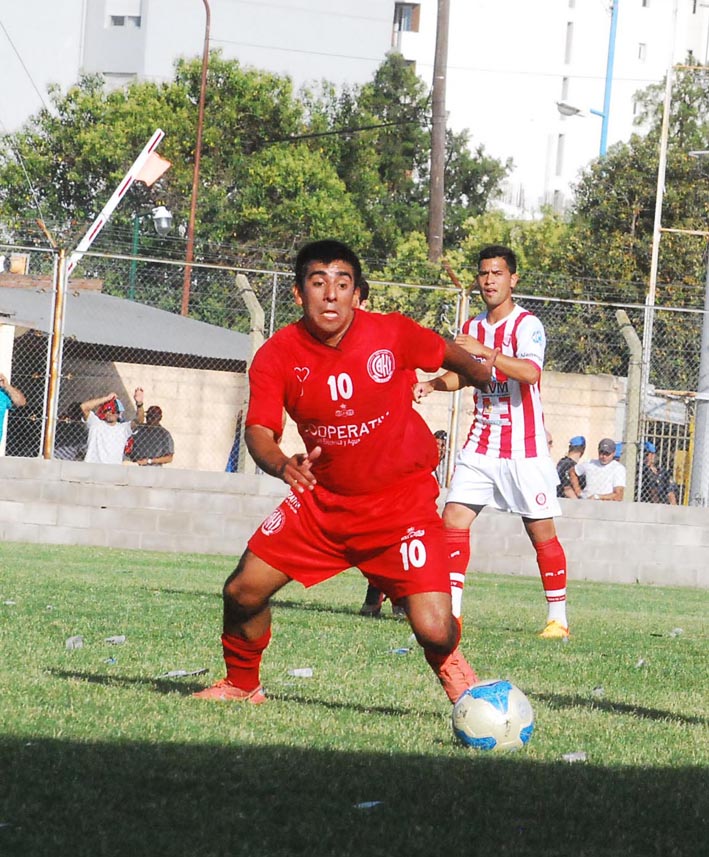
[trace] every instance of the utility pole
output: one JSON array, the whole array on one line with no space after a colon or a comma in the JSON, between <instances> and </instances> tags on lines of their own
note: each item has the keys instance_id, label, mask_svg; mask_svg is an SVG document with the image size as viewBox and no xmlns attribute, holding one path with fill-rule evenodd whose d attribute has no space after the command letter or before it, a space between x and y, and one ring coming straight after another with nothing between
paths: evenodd
<instances>
[{"instance_id":1,"label":"utility pole","mask_svg":"<svg viewBox=\"0 0 709 857\"><path fill-rule=\"evenodd\" d=\"M429 222L428 234L429 260L437 263L442 255L444 215L444 180L446 145L446 106L445 102L447 67L449 20L449 0L438 0L438 6L432 94L432 132L430 178Z\"/></svg>"}]
</instances>

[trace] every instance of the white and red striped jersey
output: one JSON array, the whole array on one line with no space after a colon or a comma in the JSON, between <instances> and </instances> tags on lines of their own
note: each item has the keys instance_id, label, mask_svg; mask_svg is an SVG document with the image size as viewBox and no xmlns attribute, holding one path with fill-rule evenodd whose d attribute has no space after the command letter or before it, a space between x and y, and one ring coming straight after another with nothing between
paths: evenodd
<instances>
[{"instance_id":1,"label":"white and red striped jersey","mask_svg":"<svg viewBox=\"0 0 709 857\"><path fill-rule=\"evenodd\" d=\"M498 367L494 365L489 392L474 390L474 416L465 444L466 448L493 458L518 459L549 456L545 432L539 383L531 385L508 378ZM472 336L489 348L499 348L501 354L531 361L542 371L546 342L544 327L536 316L516 304L508 316L494 325L489 323L485 312L465 322L461 332Z\"/></svg>"}]
</instances>

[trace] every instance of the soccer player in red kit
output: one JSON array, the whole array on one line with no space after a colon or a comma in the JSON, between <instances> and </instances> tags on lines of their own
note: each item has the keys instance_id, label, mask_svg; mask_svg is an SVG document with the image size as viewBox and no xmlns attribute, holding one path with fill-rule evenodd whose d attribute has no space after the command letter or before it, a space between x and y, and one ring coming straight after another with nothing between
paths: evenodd
<instances>
[{"instance_id":1,"label":"soccer player in red kit","mask_svg":"<svg viewBox=\"0 0 709 857\"><path fill-rule=\"evenodd\" d=\"M252 536L247 548L223 589L223 651L227 677L194 696L224 701L240 700L256 704L266 701L260 678L261 657L271 638L270 597L293 579L308 587L355 566L389 598L403 605L424 655L452 702L478 678L457 647L461 629L452 612L443 527L436 505L438 487L433 474L438 459L435 438L412 406L411 371L420 368L431 373L442 367L461 373L469 384L484 386L490 379L496 351L479 363L462 348L398 313L384 315L358 310L361 264L353 251L340 241L326 240L309 243L299 251L295 267L294 297L303 314L301 319L275 333L257 352L249 372L250 398L244 437L251 455L262 471L282 479L292 490ZM280 447L284 408L295 422L307 452L288 457Z\"/></svg>"},{"instance_id":2,"label":"soccer player in red kit","mask_svg":"<svg viewBox=\"0 0 709 857\"><path fill-rule=\"evenodd\" d=\"M510 248L492 244L479 253L477 285L487 310L465 323L456 341L477 359L486 359L499 348L488 390L475 390L474 417L465 443L458 456L442 517L446 528L454 614L460 615L464 576L470 560L470 527L485 505L520 515L536 554L547 605L547 622L540 636L551 639L566 639L569 635L566 607L566 556L556 534L554 518L562 513L555 494L559 479L549 452L539 389L546 345L545 330L540 320L514 302L512 293L518 281L516 257ZM461 387L460 375L449 372L415 387L417 401L434 390L453 391Z\"/></svg>"}]
</instances>

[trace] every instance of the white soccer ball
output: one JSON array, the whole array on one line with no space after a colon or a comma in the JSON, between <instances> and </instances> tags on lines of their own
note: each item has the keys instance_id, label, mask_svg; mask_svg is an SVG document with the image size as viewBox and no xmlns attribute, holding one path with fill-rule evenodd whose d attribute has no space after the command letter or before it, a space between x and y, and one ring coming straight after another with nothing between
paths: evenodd
<instances>
[{"instance_id":1,"label":"white soccer ball","mask_svg":"<svg viewBox=\"0 0 709 857\"><path fill-rule=\"evenodd\" d=\"M455 736L465 745L480 750L507 751L519 749L528 743L534 730L534 714L528 698L517 686L506 680L497 679L478 682L465 691L455 703L452 715L452 725Z\"/></svg>"}]
</instances>

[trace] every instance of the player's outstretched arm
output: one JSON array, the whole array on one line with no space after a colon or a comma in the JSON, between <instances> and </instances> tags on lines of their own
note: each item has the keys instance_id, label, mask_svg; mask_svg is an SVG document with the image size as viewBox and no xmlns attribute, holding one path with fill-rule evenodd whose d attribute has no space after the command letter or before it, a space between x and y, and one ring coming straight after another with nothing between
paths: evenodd
<instances>
[{"instance_id":1,"label":"player's outstretched arm","mask_svg":"<svg viewBox=\"0 0 709 857\"><path fill-rule=\"evenodd\" d=\"M488 350L487 354L476 359L471 359L471 355L457 343L446 341L446 347L442 364L448 372L434 380L434 389L454 390L464 386L475 386L485 391L492 375L492 369L499 353L499 349ZM455 381L451 374L458 375L458 383L455 387Z\"/></svg>"},{"instance_id":2,"label":"player's outstretched arm","mask_svg":"<svg viewBox=\"0 0 709 857\"><path fill-rule=\"evenodd\" d=\"M290 487L302 493L307 489L312 490L317 481L311 470L312 462L320 456L321 447L316 447L307 454L298 454L288 457L281 449L272 430L263 426L253 425L247 427L244 434L245 441L250 454L260 469L272 476L281 479Z\"/></svg>"},{"instance_id":3,"label":"player's outstretched arm","mask_svg":"<svg viewBox=\"0 0 709 857\"><path fill-rule=\"evenodd\" d=\"M541 375L541 370L532 360L500 354L495 365L508 377L523 383L531 385L538 383ZM470 335L460 334L455 337L455 343L459 345L470 354L480 358L486 358L491 354L492 350Z\"/></svg>"}]
</instances>

